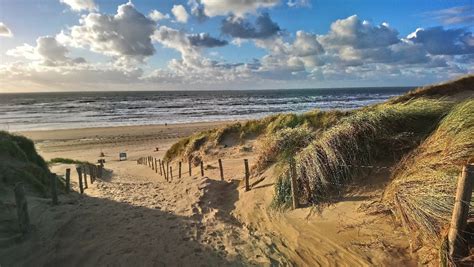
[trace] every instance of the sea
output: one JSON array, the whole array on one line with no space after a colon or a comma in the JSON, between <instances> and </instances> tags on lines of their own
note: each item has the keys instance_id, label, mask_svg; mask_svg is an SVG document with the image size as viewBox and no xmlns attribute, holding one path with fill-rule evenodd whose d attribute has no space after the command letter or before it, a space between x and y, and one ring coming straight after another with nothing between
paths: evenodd
<instances>
[{"instance_id":1,"label":"sea","mask_svg":"<svg viewBox=\"0 0 474 267\"><path fill-rule=\"evenodd\" d=\"M50 93L8 93L0 94L0 130L15 131L64 129L117 126L150 125L177 124L182 123L241 120L259 118L278 113L303 113L314 109L327 110L333 109L350 110L385 101L389 98L403 94L412 88L409 87L379 87L375 88L351 88L305 89L253 90L196 91L147 91L107 92L72 92Z\"/></svg>"}]
</instances>

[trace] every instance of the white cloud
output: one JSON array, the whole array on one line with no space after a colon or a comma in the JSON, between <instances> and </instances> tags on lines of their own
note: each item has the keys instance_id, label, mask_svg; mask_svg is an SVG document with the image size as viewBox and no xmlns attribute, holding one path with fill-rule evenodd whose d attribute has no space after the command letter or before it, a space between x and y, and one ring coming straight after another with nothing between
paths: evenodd
<instances>
[{"instance_id":1,"label":"white cloud","mask_svg":"<svg viewBox=\"0 0 474 267\"><path fill-rule=\"evenodd\" d=\"M185 23L188 21L189 15L186 10L182 5L174 5L171 11L172 13L175 17L177 22Z\"/></svg>"},{"instance_id":2,"label":"white cloud","mask_svg":"<svg viewBox=\"0 0 474 267\"><path fill-rule=\"evenodd\" d=\"M94 2L94 0L60 0L60 2L65 4L69 6L71 9L72 10L77 12L84 11L97 11L98 9L97 5Z\"/></svg>"},{"instance_id":3,"label":"white cloud","mask_svg":"<svg viewBox=\"0 0 474 267\"><path fill-rule=\"evenodd\" d=\"M82 64L55 66L49 66L17 62L9 65L0 65L0 84L7 87L11 90L21 91L21 90L34 88L40 90L89 90L106 89L116 90L121 88L125 89L130 88L130 84L139 84L143 71L139 68L124 68L118 67L112 64Z\"/></svg>"},{"instance_id":4,"label":"white cloud","mask_svg":"<svg viewBox=\"0 0 474 267\"><path fill-rule=\"evenodd\" d=\"M170 18L169 14L164 14L157 10L153 10L149 13L148 17L154 21L156 22L160 20L168 19Z\"/></svg>"},{"instance_id":5,"label":"white cloud","mask_svg":"<svg viewBox=\"0 0 474 267\"><path fill-rule=\"evenodd\" d=\"M398 33L395 29L391 28L387 23L383 23L377 26L373 26L370 22L360 20L356 14L345 19L338 20L331 24L330 31L327 35L323 36L320 40L322 43L332 46L351 46L355 48L370 48L387 46L399 42Z\"/></svg>"},{"instance_id":6,"label":"white cloud","mask_svg":"<svg viewBox=\"0 0 474 267\"><path fill-rule=\"evenodd\" d=\"M154 54L155 49L151 42L151 37L155 30L155 22L137 11L130 2L119 6L115 15L110 15L95 13L91 13L81 18L80 25L71 27L68 32L63 32L57 36L60 41L71 46L80 47L87 47L95 52L114 57L123 62L141 62L146 58Z\"/></svg>"},{"instance_id":7,"label":"white cloud","mask_svg":"<svg viewBox=\"0 0 474 267\"><path fill-rule=\"evenodd\" d=\"M280 0L232 0L201 0L201 2L204 7L204 11L206 15L211 17L221 15L225 15L232 14L239 17L243 17L247 13L255 13L258 9L263 8L269 8L279 4Z\"/></svg>"},{"instance_id":8,"label":"white cloud","mask_svg":"<svg viewBox=\"0 0 474 267\"><path fill-rule=\"evenodd\" d=\"M13 35L11 30L2 22L0 22L0 37L12 37Z\"/></svg>"},{"instance_id":9,"label":"white cloud","mask_svg":"<svg viewBox=\"0 0 474 267\"><path fill-rule=\"evenodd\" d=\"M458 6L445 9L438 10L424 13L427 18L434 19L446 25L454 25L461 24L472 25L474 22L474 5L468 5L466 6Z\"/></svg>"},{"instance_id":10,"label":"white cloud","mask_svg":"<svg viewBox=\"0 0 474 267\"><path fill-rule=\"evenodd\" d=\"M290 7L310 7L311 5L311 1L309 0L288 0L287 5Z\"/></svg>"},{"instance_id":11,"label":"white cloud","mask_svg":"<svg viewBox=\"0 0 474 267\"><path fill-rule=\"evenodd\" d=\"M71 58L67 56L69 50L63 45L58 42L55 37L47 36L39 37L36 41L36 47L26 44L7 51L6 54L10 56L23 58L34 61L40 61L41 65L53 66L68 65L80 63L84 63L86 61L82 58Z\"/></svg>"}]
</instances>

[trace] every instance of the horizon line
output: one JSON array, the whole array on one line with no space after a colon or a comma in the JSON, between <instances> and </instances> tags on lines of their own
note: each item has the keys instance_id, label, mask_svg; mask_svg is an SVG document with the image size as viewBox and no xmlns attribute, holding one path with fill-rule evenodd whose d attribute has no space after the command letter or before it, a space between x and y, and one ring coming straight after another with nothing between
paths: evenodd
<instances>
[{"instance_id":1,"label":"horizon line","mask_svg":"<svg viewBox=\"0 0 474 267\"><path fill-rule=\"evenodd\" d=\"M72 91L40 91L8 92L4 92L0 91L0 94L25 94L48 93L91 93L95 92L99 93L112 92L184 92L189 91L196 92L200 92L233 91L260 91L283 90L323 90L332 89L336 90L347 89L361 89L384 88L415 88L423 86L421 85L413 85L409 86L365 86L343 87L316 87L294 88L275 88L253 89L201 89L197 90L193 89L185 90L182 89L178 90L92 90L80 91L76 90Z\"/></svg>"}]
</instances>

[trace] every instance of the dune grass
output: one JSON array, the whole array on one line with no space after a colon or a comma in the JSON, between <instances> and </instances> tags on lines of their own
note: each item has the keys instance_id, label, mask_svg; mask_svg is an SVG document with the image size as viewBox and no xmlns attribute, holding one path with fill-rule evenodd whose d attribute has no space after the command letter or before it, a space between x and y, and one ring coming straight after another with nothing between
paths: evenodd
<instances>
[{"instance_id":1,"label":"dune grass","mask_svg":"<svg viewBox=\"0 0 474 267\"><path fill-rule=\"evenodd\" d=\"M290 129L300 127L306 127L312 130L320 130L325 129L333 125L341 118L348 115L351 112L341 111L323 111L316 110L301 114L279 114L266 117L261 119L251 120L242 123L240 122L227 125L223 127L194 134L188 137L182 139L173 145L165 154L164 160L172 160L176 158L189 158L193 153L201 150L205 153L207 149L222 146L226 138L232 138L239 144L243 143L245 140L264 137L269 134L273 134L283 129Z\"/></svg>"},{"instance_id":2,"label":"dune grass","mask_svg":"<svg viewBox=\"0 0 474 267\"><path fill-rule=\"evenodd\" d=\"M60 163L65 164L91 164L91 163L84 161L80 161L68 158L54 158L50 160L49 159L48 164L51 164Z\"/></svg>"},{"instance_id":3,"label":"dune grass","mask_svg":"<svg viewBox=\"0 0 474 267\"><path fill-rule=\"evenodd\" d=\"M467 75L452 81L444 82L440 84L431 85L415 89L401 96L393 98L388 102L393 104L407 101L411 99L423 97L445 97L454 95L462 92L469 91L474 91L474 75Z\"/></svg>"},{"instance_id":4,"label":"dune grass","mask_svg":"<svg viewBox=\"0 0 474 267\"><path fill-rule=\"evenodd\" d=\"M23 182L27 187L40 194L46 196L49 190L49 186L51 174L46 163L43 159L37 152L32 141L22 136L14 135L4 131L0 131L0 188L6 188L7 186L11 186L19 182Z\"/></svg>"},{"instance_id":5,"label":"dune grass","mask_svg":"<svg viewBox=\"0 0 474 267\"><path fill-rule=\"evenodd\" d=\"M406 156L397 166L393 176L394 180L387 189L384 199L389 203L395 214L405 222L410 231L422 234L423 240L432 245L440 241L442 229L448 225L453 208L457 179L460 174L463 165L474 160L474 100L470 99L456 105L453 109L442 121L434 132L414 151Z\"/></svg>"},{"instance_id":6,"label":"dune grass","mask_svg":"<svg viewBox=\"0 0 474 267\"><path fill-rule=\"evenodd\" d=\"M438 122L449 110L451 103L443 101L424 99L418 99L404 103L379 105L354 111L352 115L342 119L339 123L325 131L295 156L297 175L301 201L312 204L317 204L329 202L343 192L346 184L350 182L358 173L356 166L377 165L378 162L395 160L414 147L432 131ZM277 187L280 186L287 186L285 173L283 171L275 190L276 195L289 190ZM288 197L277 196L275 201L276 205L287 205Z\"/></svg>"}]
</instances>

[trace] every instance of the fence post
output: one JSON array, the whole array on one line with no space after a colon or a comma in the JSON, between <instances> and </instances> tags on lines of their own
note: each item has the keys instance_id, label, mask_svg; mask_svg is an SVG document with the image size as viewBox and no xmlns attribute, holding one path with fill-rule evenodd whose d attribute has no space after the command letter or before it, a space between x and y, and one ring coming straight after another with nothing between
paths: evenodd
<instances>
[{"instance_id":1,"label":"fence post","mask_svg":"<svg viewBox=\"0 0 474 267\"><path fill-rule=\"evenodd\" d=\"M79 183L80 192L82 195L84 191L82 179L82 171L81 167L77 167L76 170L77 170Z\"/></svg>"},{"instance_id":2,"label":"fence post","mask_svg":"<svg viewBox=\"0 0 474 267\"><path fill-rule=\"evenodd\" d=\"M244 159L245 173L245 191L249 191L250 190L249 181L249 176L250 176L248 164L248 159Z\"/></svg>"},{"instance_id":3,"label":"fence post","mask_svg":"<svg viewBox=\"0 0 474 267\"><path fill-rule=\"evenodd\" d=\"M87 174L85 166L82 166L83 170L84 184L84 189L87 189L88 187L87 178Z\"/></svg>"},{"instance_id":4,"label":"fence post","mask_svg":"<svg viewBox=\"0 0 474 267\"><path fill-rule=\"evenodd\" d=\"M299 208L299 201L298 190L296 173L296 169L295 162L293 158L291 158L289 164L290 169L289 170L288 174L290 179L291 185L292 201L293 209L295 209Z\"/></svg>"},{"instance_id":5,"label":"fence post","mask_svg":"<svg viewBox=\"0 0 474 267\"><path fill-rule=\"evenodd\" d=\"M170 177L169 181L171 182L173 177L172 168L172 166L169 167L170 173Z\"/></svg>"},{"instance_id":6,"label":"fence post","mask_svg":"<svg viewBox=\"0 0 474 267\"><path fill-rule=\"evenodd\" d=\"M89 170L90 180L91 184L93 184L95 180L95 177L92 165L87 165Z\"/></svg>"},{"instance_id":7,"label":"fence post","mask_svg":"<svg viewBox=\"0 0 474 267\"><path fill-rule=\"evenodd\" d=\"M70 191L70 168L68 168L67 167L65 176L66 184L66 189L65 187L66 193L69 193Z\"/></svg>"},{"instance_id":8,"label":"fence post","mask_svg":"<svg viewBox=\"0 0 474 267\"><path fill-rule=\"evenodd\" d=\"M158 171L157 159L155 157L154 161L155 165L155 173L159 172Z\"/></svg>"},{"instance_id":9,"label":"fence post","mask_svg":"<svg viewBox=\"0 0 474 267\"><path fill-rule=\"evenodd\" d=\"M160 175L163 176L163 170L162 172L163 167L162 169L163 166L161 165L163 165L160 158L159 160L158 158L158 162L160 165Z\"/></svg>"},{"instance_id":10,"label":"fence post","mask_svg":"<svg viewBox=\"0 0 474 267\"><path fill-rule=\"evenodd\" d=\"M100 164L98 167L98 177L101 178L103 177L103 164Z\"/></svg>"},{"instance_id":11,"label":"fence post","mask_svg":"<svg viewBox=\"0 0 474 267\"><path fill-rule=\"evenodd\" d=\"M151 160L152 170L155 170L156 166L155 168L155 160L152 156Z\"/></svg>"},{"instance_id":12,"label":"fence post","mask_svg":"<svg viewBox=\"0 0 474 267\"><path fill-rule=\"evenodd\" d=\"M162 163L161 159L159 159L160 173L161 177L163 175L162 170Z\"/></svg>"},{"instance_id":13,"label":"fence post","mask_svg":"<svg viewBox=\"0 0 474 267\"><path fill-rule=\"evenodd\" d=\"M24 234L29 232L30 230L30 223L29 218L27 201L25 197L25 193L23 183L19 183L15 185L14 191L17 210L18 219L20 231Z\"/></svg>"},{"instance_id":14,"label":"fence post","mask_svg":"<svg viewBox=\"0 0 474 267\"><path fill-rule=\"evenodd\" d=\"M167 180L166 174L165 165L164 161L161 161L161 163L163 171L163 175L166 180Z\"/></svg>"},{"instance_id":15,"label":"fence post","mask_svg":"<svg viewBox=\"0 0 474 267\"><path fill-rule=\"evenodd\" d=\"M201 176L204 176L204 165L203 161L200 161Z\"/></svg>"},{"instance_id":16,"label":"fence post","mask_svg":"<svg viewBox=\"0 0 474 267\"><path fill-rule=\"evenodd\" d=\"M179 165L179 174L178 178L180 179L181 177L181 173L182 163L180 160Z\"/></svg>"},{"instance_id":17,"label":"fence post","mask_svg":"<svg viewBox=\"0 0 474 267\"><path fill-rule=\"evenodd\" d=\"M192 164L190 159L189 158L188 162L189 176L192 176Z\"/></svg>"},{"instance_id":18,"label":"fence post","mask_svg":"<svg viewBox=\"0 0 474 267\"><path fill-rule=\"evenodd\" d=\"M465 240L463 236L467 223L469 209L469 205L471 200L474 178L474 164L470 164L463 167L461 176L458 180L456 196L453 211L450 227L448 235L449 253L450 258L454 261L456 261L467 253Z\"/></svg>"},{"instance_id":19,"label":"fence post","mask_svg":"<svg viewBox=\"0 0 474 267\"><path fill-rule=\"evenodd\" d=\"M166 164L166 174L168 182L170 179L169 175L170 173L169 165L169 161L167 161Z\"/></svg>"},{"instance_id":20,"label":"fence post","mask_svg":"<svg viewBox=\"0 0 474 267\"><path fill-rule=\"evenodd\" d=\"M220 171L220 175L221 181L224 181L224 175L223 171L222 160L220 159L218 159L218 162Z\"/></svg>"},{"instance_id":21,"label":"fence post","mask_svg":"<svg viewBox=\"0 0 474 267\"><path fill-rule=\"evenodd\" d=\"M52 173L51 178L51 187L52 203L53 205L57 205L58 203L57 186L57 178L55 173Z\"/></svg>"}]
</instances>

